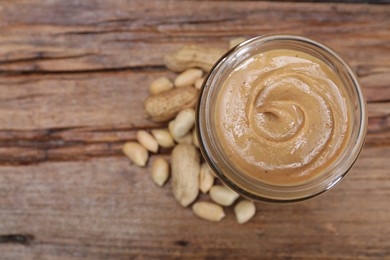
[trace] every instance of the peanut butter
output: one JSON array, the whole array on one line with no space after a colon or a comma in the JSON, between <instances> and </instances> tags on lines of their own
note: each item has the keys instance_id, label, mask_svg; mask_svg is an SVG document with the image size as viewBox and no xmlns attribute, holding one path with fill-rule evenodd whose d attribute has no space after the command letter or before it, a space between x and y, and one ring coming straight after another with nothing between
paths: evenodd
<instances>
[{"instance_id":1,"label":"peanut butter","mask_svg":"<svg viewBox=\"0 0 390 260\"><path fill-rule=\"evenodd\" d=\"M342 82L336 72L328 65L316 57L299 51L281 49L260 53L248 59L232 71L223 84L217 99L215 115L216 132L219 144L234 166L251 177L262 182L275 185L293 185L305 182L323 173L331 164L337 160L344 150L349 138L351 129L350 123L351 113L350 103Z\"/></svg>"}]
</instances>

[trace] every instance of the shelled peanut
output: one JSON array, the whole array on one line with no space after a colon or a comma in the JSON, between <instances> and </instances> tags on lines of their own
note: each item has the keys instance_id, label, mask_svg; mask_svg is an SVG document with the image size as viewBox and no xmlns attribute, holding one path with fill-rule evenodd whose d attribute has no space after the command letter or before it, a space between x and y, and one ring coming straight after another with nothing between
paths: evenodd
<instances>
[{"instance_id":1,"label":"shelled peanut","mask_svg":"<svg viewBox=\"0 0 390 260\"><path fill-rule=\"evenodd\" d=\"M207 48L191 45L183 47L171 54L166 55L164 59L166 63L167 68L175 72L181 72L173 80L166 77L160 77L151 82L149 88L150 96L145 99L144 108L147 116L150 120L162 124L160 129L154 129L150 131L141 130L136 133L137 142L128 142L124 144L123 151L135 165L145 167L149 158L149 152L157 154L160 147L166 149L172 149L171 156L171 167L167 160L160 156L152 161L151 173L153 181L159 186L163 186L168 180L171 174L171 187L176 200L184 207L191 205L195 215L205 220L216 222L220 221L226 216L223 207L233 206L237 222L241 224L249 221L255 214L256 209L254 203L246 200L235 203L239 197L237 193L220 184L214 185L214 175L210 167L202 160L199 149L199 143L195 129L195 106L199 96L199 92L205 80L205 75L225 52L225 49ZM229 45L235 45L243 39L232 39ZM196 202L199 193L203 193L202 201ZM210 198L208 202L203 200L205 196Z\"/></svg>"}]
</instances>

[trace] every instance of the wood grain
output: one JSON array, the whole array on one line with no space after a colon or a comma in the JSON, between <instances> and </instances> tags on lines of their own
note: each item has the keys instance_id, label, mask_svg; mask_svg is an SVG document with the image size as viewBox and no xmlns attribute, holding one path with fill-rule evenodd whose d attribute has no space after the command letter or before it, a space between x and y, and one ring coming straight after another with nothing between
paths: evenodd
<instances>
[{"instance_id":1,"label":"wood grain","mask_svg":"<svg viewBox=\"0 0 390 260\"><path fill-rule=\"evenodd\" d=\"M175 200L169 185L161 189L152 183L149 167L145 170L129 164L126 158L112 158L96 159L84 162L65 162L45 163L34 166L2 167L0 171L3 180L0 184L1 198L0 230L4 233L29 234L35 235L29 245L2 244L1 248L2 254L17 259L28 256L34 259L93 259L104 258L117 259L185 257L190 258L250 258L256 256L270 258L364 258L384 259L389 256L388 238L390 234L389 216L390 178L388 174L390 148L366 148L346 179L333 190L313 200L298 204L287 205L257 204L258 213L252 221L243 226L236 225L232 210L228 209L226 219L217 224L206 222L195 217L190 209L181 207Z\"/></svg>"},{"instance_id":2,"label":"wood grain","mask_svg":"<svg viewBox=\"0 0 390 260\"><path fill-rule=\"evenodd\" d=\"M368 77L371 84L383 89L387 86L382 80L390 71L390 62L388 58L390 30L390 11L388 6L374 5L293 3L249 2L243 3L231 1L226 4L212 1L148 1L149 5L141 0L128 2L123 0L115 1L95 1L49 1L44 5L39 1L8 1L2 4L0 17L2 17L1 28L0 70L5 73L20 72L30 73L47 72L61 72L116 69L118 70L151 67L161 68L162 54L176 49L186 43L197 43L210 46L226 46L227 39L239 35L247 36L271 33L291 33L305 35L328 44L348 60L365 83Z\"/></svg>"},{"instance_id":3,"label":"wood grain","mask_svg":"<svg viewBox=\"0 0 390 260\"><path fill-rule=\"evenodd\" d=\"M390 259L390 214L389 209L390 191L390 5L240 1L106 1L14 0L0 2L0 259L163 259L167 258L296 259L358 259ZM360 78L368 103L369 124L366 145L360 158L345 180L329 193L308 202L289 205L257 204L258 213L253 221L243 226L236 224L231 209L227 209L227 219L216 225L196 218L189 209L182 208L175 202L169 186L161 189L152 184L149 168L141 169L131 165L119 150L124 141L134 140L136 130L165 127L146 120L141 103L148 94L148 84L161 75L175 76L164 68L162 61L163 55L185 44L195 44L227 48L228 40L237 36L249 37L269 33L290 33L304 35L328 44L346 59ZM167 159L170 150L162 150Z\"/></svg>"}]
</instances>

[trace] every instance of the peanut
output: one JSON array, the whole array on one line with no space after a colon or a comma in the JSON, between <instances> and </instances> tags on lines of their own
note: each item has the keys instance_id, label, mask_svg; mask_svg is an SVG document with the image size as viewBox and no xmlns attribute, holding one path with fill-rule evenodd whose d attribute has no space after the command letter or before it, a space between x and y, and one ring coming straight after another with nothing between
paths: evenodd
<instances>
[{"instance_id":1,"label":"peanut","mask_svg":"<svg viewBox=\"0 0 390 260\"><path fill-rule=\"evenodd\" d=\"M195 127L192 132L192 137L193 143L195 147L199 148L199 142L198 138Z\"/></svg>"},{"instance_id":2,"label":"peanut","mask_svg":"<svg viewBox=\"0 0 390 260\"><path fill-rule=\"evenodd\" d=\"M167 180L169 176L169 166L168 162L164 159L160 157L159 157L155 159L152 166L152 177L155 183L160 187L164 185L164 184Z\"/></svg>"},{"instance_id":3,"label":"peanut","mask_svg":"<svg viewBox=\"0 0 390 260\"><path fill-rule=\"evenodd\" d=\"M231 39L229 42L229 47L230 49L237 46L238 45L243 42L247 40L247 39L242 37L238 37L238 38Z\"/></svg>"},{"instance_id":4,"label":"peanut","mask_svg":"<svg viewBox=\"0 0 390 260\"><path fill-rule=\"evenodd\" d=\"M173 193L175 197L180 204L185 207L192 203L197 197L199 192L199 183L200 161L199 153L195 147L191 145L183 144L179 144L173 149L172 154L171 160L172 164L172 187Z\"/></svg>"},{"instance_id":5,"label":"peanut","mask_svg":"<svg viewBox=\"0 0 390 260\"><path fill-rule=\"evenodd\" d=\"M170 134L174 139L173 133L172 135L174 124L175 124L175 120L171 120L168 124L168 129Z\"/></svg>"},{"instance_id":6,"label":"peanut","mask_svg":"<svg viewBox=\"0 0 390 260\"><path fill-rule=\"evenodd\" d=\"M173 136L174 127L175 123L176 120L173 120L169 122L168 127L169 131L171 135L177 144L178 143L191 144L193 143L193 139L191 135L192 134L187 133L187 134L181 137L177 137Z\"/></svg>"},{"instance_id":7,"label":"peanut","mask_svg":"<svg viewBox=\"0 0 390 260\"><path fill-rule=\"evenodd\" d=\"M203 71L199 69L187 69L176 77L174 81L175 86L178 87L191 86L195 84L196 80L202 77Z\"/></svg>"},{"instance_id":8,"label":"peanut","mask_svg":"<svg viewBox=\"0 0 390 260\"><path fill-rule=\"evenodd\" d=\"M192 208L195 215L205 220L216 222L218 222L225 217L225 214L222 207L216 204L209 202L198 202L194 204Z\"/></svg>"},{"instance_id":9,"label":"peanut","mask_svg":"<svg viewBox=\"0 0 390 260\"><path fill-rule=\"evenodd\" d=\"M179 137L173 139L179 144L193 144L193 140L192 135L191 133L188 133L182 137Z\"/></svg>"},{"instance_id":10,"label":"peanut","mask_svg":"<svg viewBox=\"0 0 390 260\"><path fill-rule=\"evenodd\" d=\"M158 144L154 137L147 132L143 130L139 130L136 135L138 142L145 148L149 151L155 153L158 151Z\"/></svg>"},{"instance_id":11,"label":"peanut","mask_svg":"<svg viewBox=\"0 0 390 260\"><path fill-rule=\"evenodd\" d=\"M194 125L195 121L195 113L194 109L191 108L187 108L179 112L176 117L172 126L171 127L171 133L174 139L177 138L182 137L188 133Z\"/></svg>"},{"instance_id":12,"label":"peanut","mask_svg":"<svg viewBox=\"0 0 390 260\"><path fill-rule=\"evenodd\" d=\"M166 55L164 59L166 66L171 70L179 72L183 71L190 68L199 68L207 72L211 70L214 65L221 57L226 51L226 50L214 48L206 48L198 46L191 45L187 45L173 53Z\"/></svg>"},{"instance_id":13,"label":"peanut","mask_svg":"<svg viewBox=\"0 0 390 260\"><path fill-rule=\"evenodd\" d=\"M151 95L159 94L160 93L168 90L172 88L173 88L173 83L166 77L160 77L152 82L149 88L149 91Z\"/></svg>"},{"instance_id":14,"label":"peanut","mask_svg":"<svg viewBox=\"0 0 390 260\"><path fill-rule=\"evenodd\" d=\"M151 132L157 143L162 147L166 148L170 148L174 146L175 144L171 135L167 129L153 129L155 130L151 130Z\"/></svg>"},{"instance_id":15,"label":"peanut","mask_svg":"<svg viewBox=\"0 0 390 260\"><path fill-rule=\"evenodd\" d=\"M248 222L255 214L256 212L256 208L253 202L246 200L242 200L244 201L240 201L235 207L234 210L236 218L238 223L241 224Z\"/></svg>"},{"instance_id":16,"label":"peanut","mask_svg":"<svg viewBox=\"0 0 390 260\"><path fill-rule=\"evenodd\" d=\"M211 169L206 162L201 165L199 180L199 184L201 192L205 194L206 193L210 190L214 183L214 176Z\"/></svg>"},{"instance_id":17,"label":"peanut","mask_svg":"<svg viewBox=\"0 0 390 260\"><path fill-rule=\"evenodd\" d=\"M229 206L233 204L234 202L239 196L238 194L226 187L219 185L214 185L210 190L210 196L213 201L223 206Z\"/></svg>"},{"instance_id":18,"label":"peanut","mask_svg":"<svg viewBox=\"0 0 390 260\"><path fill-rule=\"evenodd\" d=\"M203 83L205 79L206 78L200 78L196 80L194 85L196 89L200 90L202 87Z\"/></svg>"},{"instance_id":19,"label":"peanut","mask_svg":"<svg viewBox=\"0 0 390 260\"><path fill-rule=\"evenodd\" d=\"M198 97L198 92L195 88L191 87L183 87L181 88L174 88L164 92L148 97L144 102L144 108L146 113L151 120L155 122L164 122L169 120L173 118L183 109L192 107L196 104Z\"/></svg>"},{"instance_id":20,"label":"peanut","mask_svg":"<svg viewBox=\"0 0 390 260\"><path fill-rule=\"evenodd\" d=\"M129 157L133 163L137 165L142 167L145 166L149 156L147 151L143 146L136 142L128 142L126 143L125 143L122 149L125 155Z\"/></svg>"}]
</instances>

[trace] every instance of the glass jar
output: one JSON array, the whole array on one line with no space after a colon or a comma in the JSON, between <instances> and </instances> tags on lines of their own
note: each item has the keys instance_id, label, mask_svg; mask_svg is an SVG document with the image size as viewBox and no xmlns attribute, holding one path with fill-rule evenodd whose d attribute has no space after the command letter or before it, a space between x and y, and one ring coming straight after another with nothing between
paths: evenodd
<instances>
[{"instance_id":1,"label":"glass jar","mask_svg":"<svg viewBox=\"0 0 390 260\"><path fill-rule=\"evenodd\" d=\"M314 197L328 190L341 180L351 168L359 155L364 143L367 126L366 104L357 78L349 66L332 49L305 37L290 35L267 35L253 38L242 43L229 51L218 61L209 74L202 87L197 108L196 128L202 154L218 178L227 186L241 195L253 201L286 202L300 201ZM233 165L221 148L217 137L214 117L216 109L216 103L218 95L225 80L232 71L250 57L260 53L275 49L288 49L308 53L324 62L337 73L344 85L351 101L351 136L343 152L335 162L316 177L300 184L286 186L269 184L256 180Z\"/></svg>"}]
</instances>

